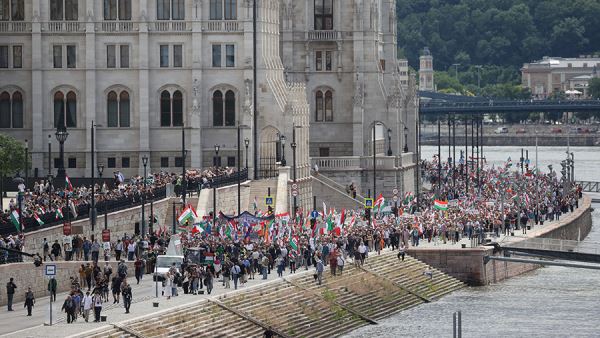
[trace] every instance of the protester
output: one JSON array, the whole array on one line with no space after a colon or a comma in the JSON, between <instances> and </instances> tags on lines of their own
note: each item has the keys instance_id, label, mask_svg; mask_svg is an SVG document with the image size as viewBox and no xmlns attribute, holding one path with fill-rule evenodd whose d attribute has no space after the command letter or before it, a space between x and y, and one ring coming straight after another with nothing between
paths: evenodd
<instances>
[{"instance_id":1,"label":"protester","mask_svg":"<svg viewBox=\"0 0 600 338\"><path fill-rule=\"evenodd\" d=\"M28 308L27 309L27 316L32 316L32 309L35 303L35 300L33 292L32 292L30 287L28 287L28 289L25 295L25 300L24 307Z\"/></svg>"},{"instance_id":2,"label":"protester","mask_svg":"<svg viewBox=\"0 0 600 338\"><path fill-rule=\"evenodd\" d=\"M8 282L6 286L7 302L8 311L14 311L12 307L14 295L17 288L16 284L14 283L14 279L11 277Z\"/></svg>"}]
</instances>

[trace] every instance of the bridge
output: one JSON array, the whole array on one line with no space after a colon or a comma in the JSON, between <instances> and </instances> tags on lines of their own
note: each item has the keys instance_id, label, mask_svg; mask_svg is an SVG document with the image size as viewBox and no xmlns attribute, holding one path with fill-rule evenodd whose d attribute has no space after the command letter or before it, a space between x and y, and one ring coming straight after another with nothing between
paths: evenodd
<instances>
[{"instance_id":1,"label":"bridge","mask_svg":"<svg viewBox=\"0 0 600 338\"><path fill-rule=\"evenodd\" d=\"M530 238L525 240L514 242L504 242L491 244L495 247L495 252L502 251L504 256L489 256L485 258L486 262L494 260L532 264L561 266L591 269L600 269L600 243L590 242L583 242L568 240L562 240L547 238ZM579 263L561 262L563 261L575 261ZM513 255L521 256L519 258L511 257ZM595 263L593 264L580 264L582 263ZM532 258L520 258L524 256ZM562 260L557 262L555 259Z\"/></svg>"},{"instance_id":2,"label":"bridge","mask_svg":"<svg viewBox=\"0 0 600 338\"><path fill-rule=\"evenodd\" d=\"M576 181L576 184L581 186L583 191L585 192L600 193L600 182L584 181Z\"/></svg>"},{"instance_id":3,"label":"bridge","mask_svg":"<svg viewBox=\"0 0 600 338\"><path fill-rule=\"evenodd\" d=\"M491 98L476 97L472 97L420 91L419 95L421 99L420 106L420 114L446 114L450 113L461 114L473 114L478 115L502 113L521 113L544 112L548 113L553 112L600 112L600 100L511 100Z\"/></svg>"}]
</instances>

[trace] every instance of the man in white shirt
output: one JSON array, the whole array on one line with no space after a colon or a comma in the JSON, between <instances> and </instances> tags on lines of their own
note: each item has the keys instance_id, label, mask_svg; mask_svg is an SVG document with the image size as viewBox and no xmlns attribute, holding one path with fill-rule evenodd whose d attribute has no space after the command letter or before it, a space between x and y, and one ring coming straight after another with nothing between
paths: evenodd
<instances>
[{"instance_id":1,"label":"man in white shirt","mask_svg":"<svg viewBox=\"0 0 600 338\"><path fill-rule=\"evenodd\" d=\"M85 296L84 296L82 301L83 305L83 309L85 321L88 322L89 318L90 310L92 309L93 301L89 291L87 291Z\"/></svg>"}]
</instances>

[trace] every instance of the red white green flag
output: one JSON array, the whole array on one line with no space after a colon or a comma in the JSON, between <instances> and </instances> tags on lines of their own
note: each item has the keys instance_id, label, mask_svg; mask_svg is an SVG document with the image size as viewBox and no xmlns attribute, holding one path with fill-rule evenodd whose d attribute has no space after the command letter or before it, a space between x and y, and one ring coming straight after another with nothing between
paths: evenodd
<instances>
[{"instance_id":1,"label":"red white green flag","mask_svg":"<svg viewBox=\"0 0 600 338\"><path fill-rule=\"evenodd\" d=\"M290 239L289 244L292 249L293 250L297 252L298 252L298 239L296 237L292 236Z\"/></svg>"},{"instance_id":2,"label":"red white green flag","mask_svg":"<svg viewBox=\"0 0 600 338\"><path fill-rule=\"evenodd\" d=\"M40 225L44 225L44 223L39 217L36 212L35 214L34 212L34 218L38 223Z\"/></svg>"},{"instance_id":3,"label":"red white green flag","mask_svg":"<svg viewBox=\"0 0 600 338\"><path fill-rule=\"evenodd\" d=\"M13 224L14 224L17 231L21 231L20 226L19 217L19 213L16 211L18 210L13 210L11 214L10 213L10 218Z\"/></svg>"},{"instance_id":4,"label":"red white green flag","mask_svg":"<svg viewBox=\"0 0 600 338\"><path fill-rule=\"evenodd\" d=\"M56 219L60 219L64 218L64 216L60 208L58 209L56 209L55 213L55 217Z\"/></svg>"},{"instance_id":5,"label":"red white green flag","mask_svg":"<svg viewBox=\"0 0 600 338\"><path fill-rule=\"evenodd\" d=\"M65 189L70 190L68 191L73 191L73 187L70 180L68 176L65 176Z\"/></svg>"}]
</instances>

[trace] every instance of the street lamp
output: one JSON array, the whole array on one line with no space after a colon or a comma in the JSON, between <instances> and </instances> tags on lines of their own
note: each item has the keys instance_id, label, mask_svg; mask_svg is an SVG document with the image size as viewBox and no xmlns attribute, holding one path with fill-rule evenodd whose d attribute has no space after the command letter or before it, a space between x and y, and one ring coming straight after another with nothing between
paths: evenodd
<instances>
[{"instance_id":1,"label":"street lamp","mask_svg":"<svg viewBox=\"0 0 600 338\"><path fill-rule=\"evenodd\" d=\"M247 137L244 141L246 154L245 159L245 166L247 170L248 168L248 149L250 141Z\"/></svg>"},{"instance_id":2,"label":"street lamp","mask_svg":"<svg viewBox=\"0 0 600 338\"><path fill-rule=\"evenodd\" d=\"M246 129L251 127L244 125L240 125L238 122L237 133L237 170L237 197L238 207L237 211L239 216L241 213L241 143L241 128ZM245 142L246 152L249 145ZM246 155L246 162L247 160L247 153ZM246 140L250 141L246 138Z\"/></svg>"},{"instance_id":3,"label":"street lamp","mask_svg":"<svg viewBox=\"0 0 600 338\"><path fill-rule=\"evenodd\" d=\"M387 131L388 139L388 145L387 156L392 156L391 141L392 130L389 127Z\"/></svg>"},{"instance_id":4,"label":"street lamp","mask_svg":"<svg viewBox=\"0 0 600 338\"><path fill-rule=\"evenodd\" d=\"M408 133L409 131L407 127L405 125L404 128L404 146L403 151L404 153L408 153L409 150L408 145Z\"/></svg>"},{"instance_id":5,"label":"street lamp","mask_svg":"<svg viewBox=\"0 0 600 338\"><path fill-rule=\"evenodd\" d=\"M65 126L57 127L57 131L55 132L55 136L60 145L59 150L59 155L60 153L59 160L59 166L56 177L60 183L61 178L64 182L66 175L64 164L64 144L67 139L69 135Z\"/></svg>"},{"instance_id":6,"label":"street lamp","mask_svg":"<svg viewBox=\"0 0 600 338\"><path fill-rule=\"evenodd\" d=\"M216 218L217 203L216 205L216 183L213 178L213 226ZM217 165L219 161L218 160L218 156L220 148L220 146L218 145L214 145L215 155L215 165Z\"/></svg>"},{"instance_id":7,"label":"street lamp","mask_svg":"<svg viewBox=\"0 0 600 338\"><path fill-rule=\"evenodd\" d=\"M99 163L98 165L97 163L97 170L100 181L102 184L102 176L104 168L104 165ZM106 201L105 199L104 204L105 208L104 209L105 213L104 226L105 231L107 228L108 223L107 220L107 206Z\"/></svg>"},{"instance_id":8,"label":"street lamp","mask_svg":"<svg viewBox=\"0 0 600 338\"><path fill-rule=\"evenodd\" d=\"M282 146L282 153L281 166L286 166L285 153L285 147L286 139L285 135L281 135L280 137L280 141Z\"/></svg>"},{"instance_id":9,"label":"street lamp","mask_svg":"<svg viewBox=\"0 0 600 338\"><path fill-rule=\"evenodd\" d=\"M97 218L97 214L95 202L95 174L94 176L95 170L94 166L95 160L95 128L101 126L94 124L93 120L90 128L91 134L91 142L90 146L91 152L91 177L92 193L90 213L91 227L93 233L95 227Z\"/></svg>"},{"instance_id":10,"label":"street lamp","mask_svg":"<svg viewBox=\"0 0 600 338\"><path fill-rule=\"evenodd\" d=\"M183 166L182 173L182 201L184 207L186 204L187 185L186 170L186 160L188 153L188 152L185 148L182 152L182 168Z\"/></svg>"},{"instance_id":11,"label":"street lamp","mask_svg":"<svg viewBox=\"0 0 600 338\"><path fill-rule=\"evenodd\" d=\"M142 212L141 216L142 220L142 237L144 237L146 233L145 210L146 189L147 171L148 157L143 155L142 159L142 163L144 168L143 187L142 196L141 194L142 202Z\"/></svg>"},{"instance_id":12,"label":"street lamp","mask_svg":"<svg viewBox=\"0 0 600 338\"><path fill-rule=\"evenodd\" d=\"M52 175L51 172L51 156L52 158L51 151L51 146L52 136L50 133L48 136L48 177L49 181Z\"/></svg>"},{"instance_id":13,"label":"street lamp","mask_svg":"<svg viewBox=\"0 0 600 338\"><path fill-rule=\"evenodd\" d=\"M293 151L293 181L295 186L297 183L297 176L296 169L297 171L296 154L297 145L296 140L296 128L302 128L301 126L297 126L293 123L292 143L290 145ZM293 196L293 212L294 214L293 216L295 220L295 218L297 214L297 196Z\"/></svg>"}]
</instances>

